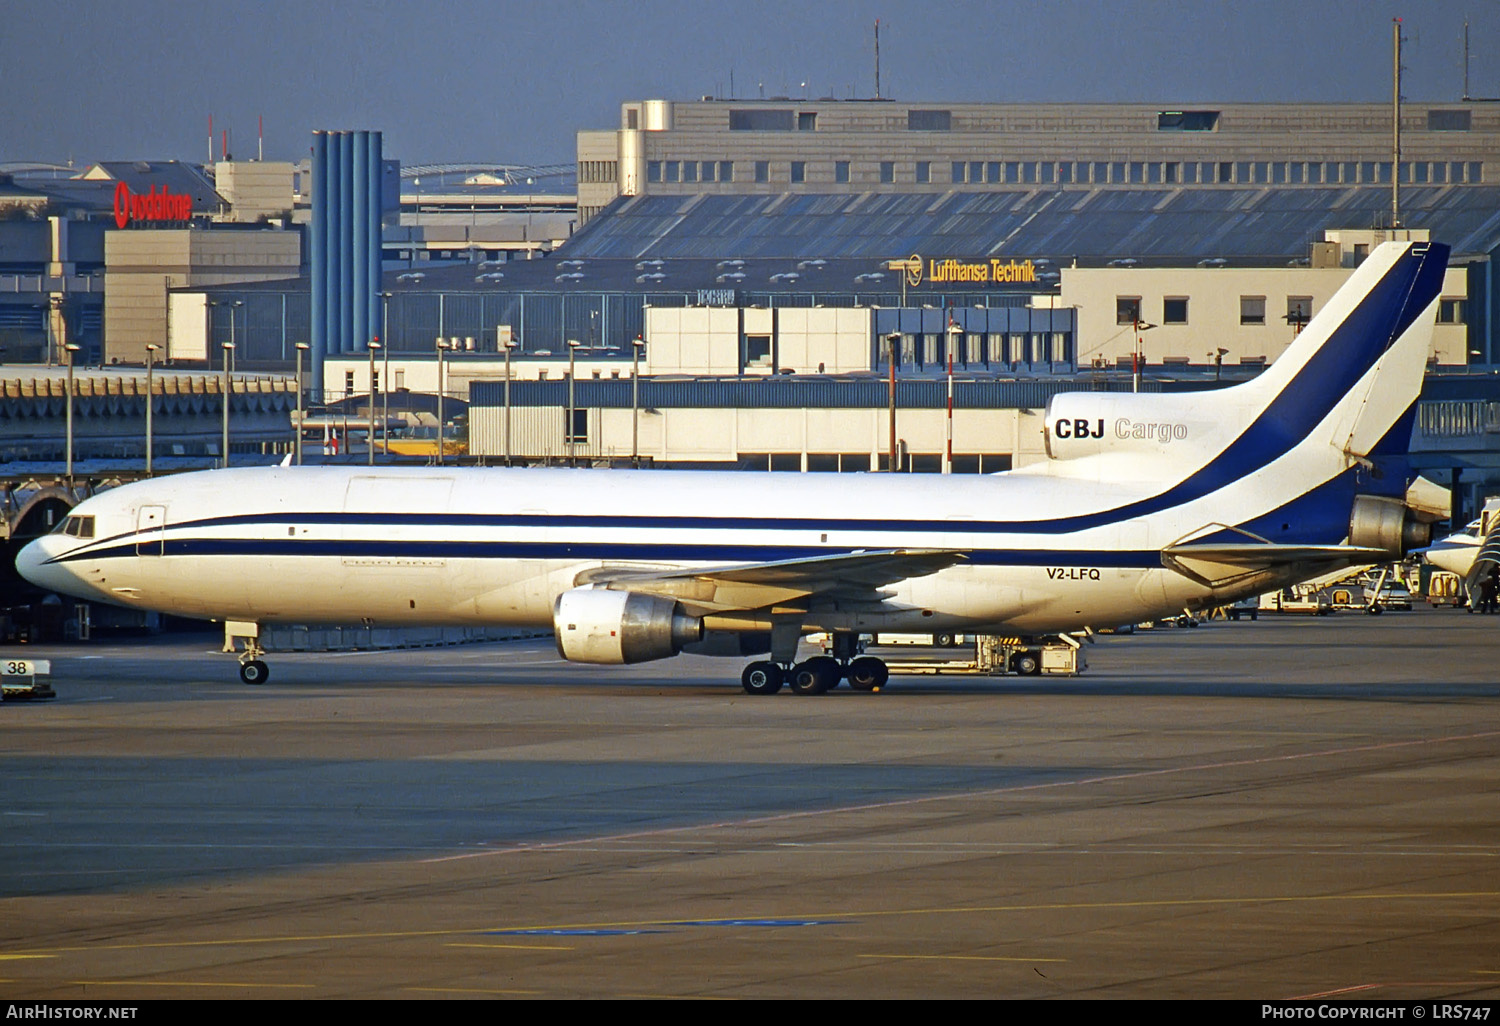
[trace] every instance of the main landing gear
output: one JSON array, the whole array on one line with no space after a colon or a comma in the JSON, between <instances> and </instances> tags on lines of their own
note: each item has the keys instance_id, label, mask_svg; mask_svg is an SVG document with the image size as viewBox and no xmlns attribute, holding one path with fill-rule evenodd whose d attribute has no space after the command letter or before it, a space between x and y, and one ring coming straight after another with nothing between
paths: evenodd
<instances>
[{"instance_id":1,"label":"main landing gear","mask_svg":"<svg viewBox=\"0 0 1500 1026\"><path fill-rule=\"evenodd\" d=\"M846 663L829 656L818 656L788 667L768 660L751 663L742 674L742 686L747 693L758 695L776 694L786 685L798 695L820 695L836 688L842 680L847 680L851 688L858 691L878 692L889 679L889 672L884 662L874 657L862 656Z\"/></svg>"},{"instance_id":2,"label":"main landing gear","mask_svg":"<svg viewBox=\"0 0 1500 1026\"><path fill-rule=\"evenodd\" d=\"M747 693L758 695L776 694L786 685L798 695L821 695L837 687L841 681L847 680L851 688L858 691L877 692L885 685L889 677L888 668L882 660L871 656L856 656L856 638L852 633L836 632L833 638L833 655L819 655L793 665L790 659L775 660L777 653L773 651L773 659L751 663L742 673L742 686Z\"/></svg>"}]
</instances>

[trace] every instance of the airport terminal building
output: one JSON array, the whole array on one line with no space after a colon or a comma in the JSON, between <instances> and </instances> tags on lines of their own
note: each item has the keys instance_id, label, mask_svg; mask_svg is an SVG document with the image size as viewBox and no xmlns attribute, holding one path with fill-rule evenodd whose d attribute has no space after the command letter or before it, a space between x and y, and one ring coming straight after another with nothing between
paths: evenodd
<instances>
[{"instance_id":1,"label":"airport terminal building","mask_svg":"<svg viewBox=\"0 0 1500 1026\"><path fill-rule=\"evenodd\" d=\"M98 165L96 214L26 225L33 256L0 294L0 317L21 318L49 341L80 331L101 364L141 365L148 344L177 369L218 372L231 345L236 369L291 375L303 351L323 402L346 409L382 392L447 396L449 418L466 401L470 451L483 458L649 460L658 464L849 470L896 465L915 470L988 470L1025 461L1046 395L1073 388L1204 388L1253 375L1277 357L1369 250L1386 238L1429 237L1453 246L1430 364L1464 414L1433 419L1500 431L1488 369L1498 364L1495 255L1500 246L1500 106L1480 103L1407 104L1401 109L1402 153L1392 168L1390 108L1377 104L916 104L886 100L712 99L623 103L618 127L579 132L575 208L541 175L447 164L387 172L380 194L378 276L359 282L362 334L316 352L315 282L329 273L309 239L313 167L222 161L194 187L191 221L112 223L114 189L150 196L157 166ZM491 215L507 226L482 239L472 229Z\"/></svg>"}]
</instances>

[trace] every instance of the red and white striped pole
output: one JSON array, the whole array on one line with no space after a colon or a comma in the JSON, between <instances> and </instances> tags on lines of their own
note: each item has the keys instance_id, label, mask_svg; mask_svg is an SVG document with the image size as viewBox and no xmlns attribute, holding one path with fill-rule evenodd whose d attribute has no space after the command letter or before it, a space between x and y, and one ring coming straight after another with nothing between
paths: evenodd
<instances>
[{"instance_id":1,"label":"red and white striped pole","mask_svg":"<svg viewBox=\"0 0 1500 1026\"><path fill-rule=\"evenodd\" d=\"M947 474L952 473L953 403L953 370L954 362L953 345L949 345L947 356L947 413L945 458L942 473Z\"/></svg>"}]
</instances>

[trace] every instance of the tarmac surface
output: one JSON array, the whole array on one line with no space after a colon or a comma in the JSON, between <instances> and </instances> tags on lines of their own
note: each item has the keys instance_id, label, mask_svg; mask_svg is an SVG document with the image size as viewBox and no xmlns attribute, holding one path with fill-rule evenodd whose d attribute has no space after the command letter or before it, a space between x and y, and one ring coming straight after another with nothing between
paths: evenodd
<instances>
[{"instance_id":1,"label":"tarmac surface","mask_svg":"<svg viewBox=\"0 0 1500 1026\"><path fill-rule=\"evenodd\" d=\"M615 669L563 664L548 640L355 654L272 654L270 684L247 688L214 636L201 634L0 649L0 657L52 658L55 701L0 706L0 999L329 998L975 998L1496 1000L1500 991L1500 618L1424 608L1380 616L1280 617L1098 638L1081 678L894 677L884 693L749 697L738 688L739 661L690 657Z\"/></svg>"}]
</instances>

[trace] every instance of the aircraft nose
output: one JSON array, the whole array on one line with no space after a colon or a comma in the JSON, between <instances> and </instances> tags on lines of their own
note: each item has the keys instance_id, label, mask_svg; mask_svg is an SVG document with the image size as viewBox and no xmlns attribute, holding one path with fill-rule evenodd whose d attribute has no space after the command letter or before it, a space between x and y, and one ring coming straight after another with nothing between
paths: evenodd
<instances>
[{"instance_id":1,"label":"aircraft nose","mask_svg":"<svg viewBox=\"0 0 1500 1026\"><path fill-rule=\"evenodd\" d=\"M66 583L72 577L56 565L47 562L51 555L47 536L35 540L23 547L16 557L15 564L18 573L27 580L38 587L51 591L66 591Z\"/></svg>"}]
</instances>

